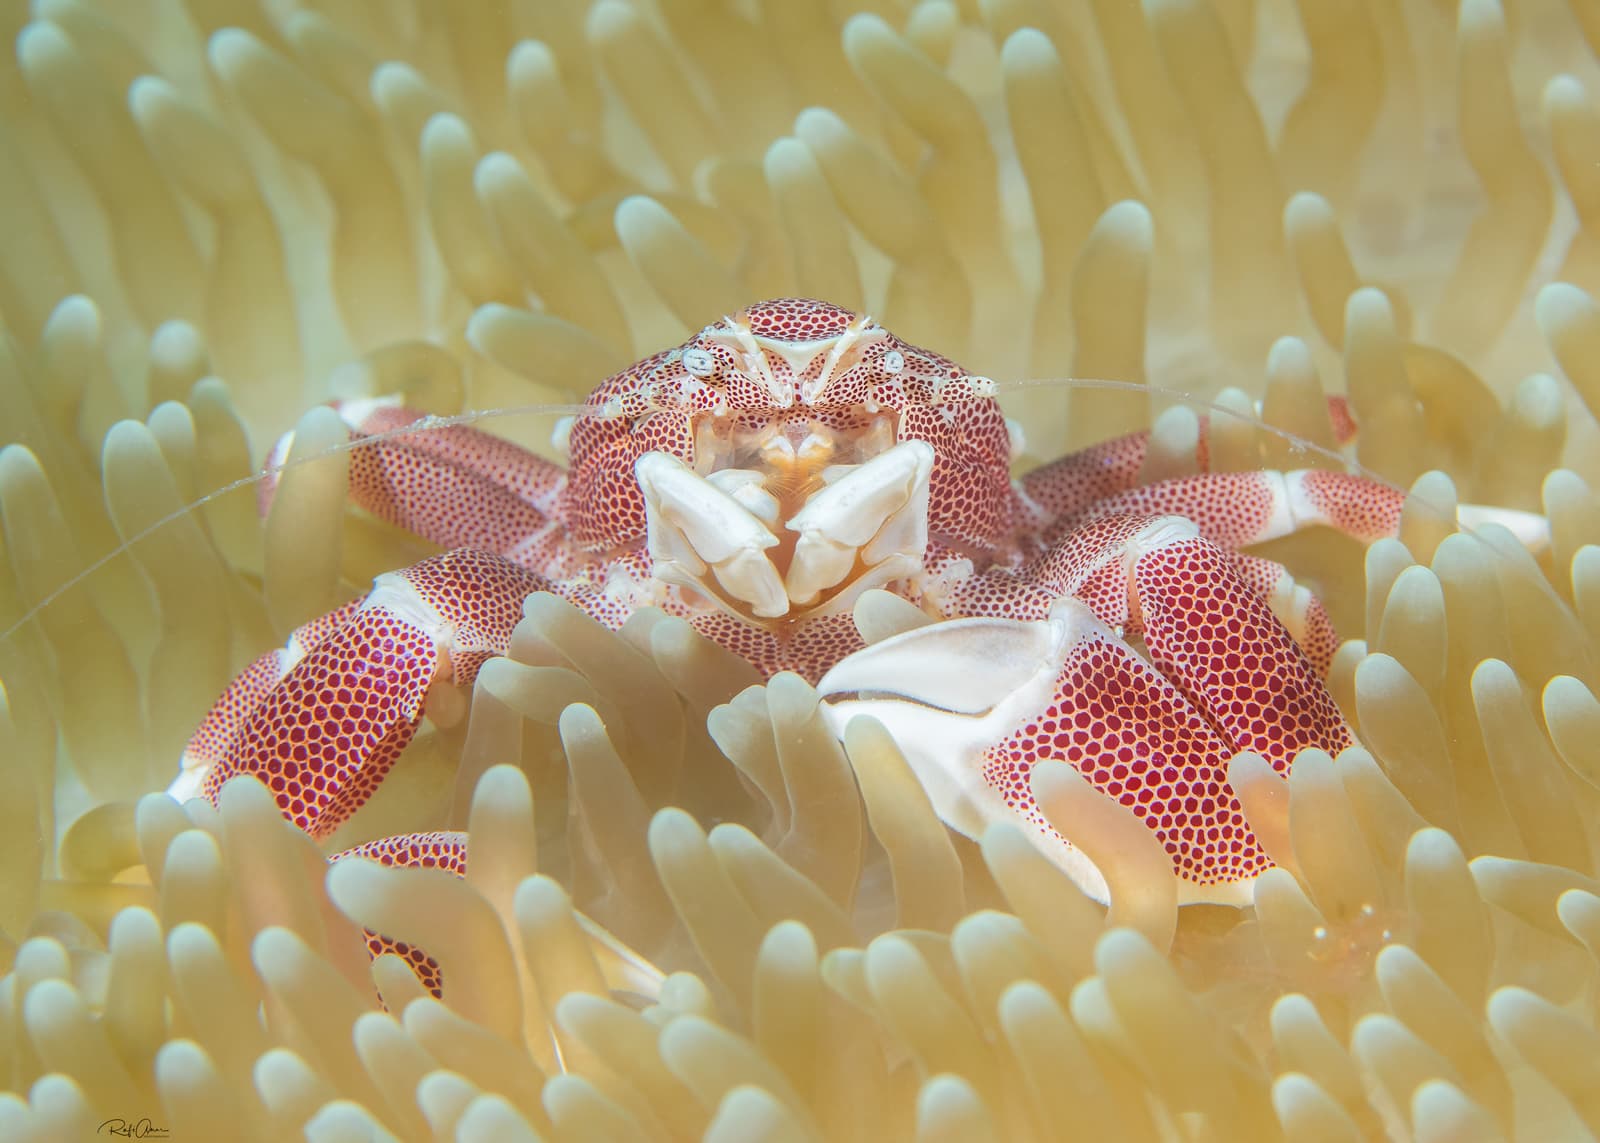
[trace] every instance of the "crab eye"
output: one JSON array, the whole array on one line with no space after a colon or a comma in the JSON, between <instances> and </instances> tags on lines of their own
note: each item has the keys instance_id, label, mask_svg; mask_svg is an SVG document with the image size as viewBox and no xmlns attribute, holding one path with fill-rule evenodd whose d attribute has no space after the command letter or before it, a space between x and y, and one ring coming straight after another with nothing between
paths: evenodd
<instances>
[{"instance_id":1,"label":"crab eye","mask_svg":"<svg viewBox=\"0 0 1600 1143\"><path fill-rule=\"evenodd\" d=\"M711 376L715 372L716 364L713 355L705 349L695 347L684 350L682 357L682 362L686 370L693 376L703 378Z\"/></svg>"},{"instance_id":2,"label":"crab eye","mask_svg":"<svg viewBox=\"0 0 1600 1143\"><path fill-rule=\"evenodd\" d=\"M899 350L891 349L882 357L881 366L884 372L894 374L903 370L905 366L905 360L903 355Z\"/></svg>"}]
</instances>

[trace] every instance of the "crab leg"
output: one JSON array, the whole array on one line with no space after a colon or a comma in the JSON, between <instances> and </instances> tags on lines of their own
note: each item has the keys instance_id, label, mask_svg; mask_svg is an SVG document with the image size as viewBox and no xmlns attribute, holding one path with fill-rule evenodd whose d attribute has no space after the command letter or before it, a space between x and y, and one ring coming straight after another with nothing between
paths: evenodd
<instances>
[{"instance_id":1,"label":"crab leg","mask_svg":"<svg viewBox=\"0 0 1600 1143\"><path fill-rule=\"evenodd\" d=\"M1396 534L1407 493L1363 476L1313 469L1285 472L1264 471L1204 474L1172 479L1118 493L1098 500L1062 523L1069 529L1090 519L1123 514L1176 514L1192 519L1207 538L1220 545L1235 549L1284 536L1313 525L1329 526L1365 543Z\"/></svg>"},{"instance_id":2,"label":"crab leg","mask_svg":"<svg viewBox=\"0 0 1600 1143\"><path fill-rule=\"evenodd\" d=\"M1060 525L1063 519L1078 514L1085 506L1136 486L1147 454L1149 431L1141 431L1102 441L1032 470L1020 479L1025 496L1041 508L1051 529ZM1341 395L1327 398L1328 418L1335 442L1341 447L1354 440L1357 430L1346 401ZM1208 474L1210 469L1209 438L1210 416L1201 416L1194 466L1199 473Z\"/></svg>"},{"instance_id":3,"label":"crab leg","mask_svg":"<svg viewBox=\"0 0 1600 1143\"><path fill-rule=\"evenodd\" d=\"M1284 774L1298 750L1317 745L1334 752L1349 742L1349 732L1320 679L1325 665L1311 658L1269 606L1265 580L1271 574L1276 588L1282 569L1266 560L1253 561L1214 541L1192 518L1177 516L1118 516L1101 518L1080 527L1069 539L1023 575L1033 585L1078 598L1115 632L1141 635L1154 664L1202 710L1236 749L1253 749ZM1303 609L1319 661L1338 642L1320 608Z\"/></svg>"},{"instance_id":4,"label":"crab leg","mask_svg":"<svg viewBox=\"0 0 1600 1143\"><path fill-rule=\"evenodd\" d=\"M1397 534L1407 492L1362 476L1320 469L1197 474L1131 488L1122 483L1135 478L1116 465L1099 470L1092 464L1069 466L1099 449L1126 447L1127 437L1074 455L1048 469L1068 465L1039 487L1023 477L1023 490L1050 513L1038 534L1047 543L1059 540L1084 521L1124 513L1181 514L1197 522L1203 534L1220 545L1236 548L1272 540L1315 524L1331 527L1365 543ZM1534 513L1462 503L1456 512L1459 525L1469 529L1488 522L1503 525L1532 551L1549 545L1548 520ZM1040 487L1052 488L1048 498L1040 500Z\"/></svg>"},{"instance_id":5,"label":"crab leg","mask_svg":"<svg viewBox=\"0 0 1600 1143\"><path fill-rule=\"evenodd\" d=\"M1328 525L1366 543L1396 533L1405 493L1363 478L1318 470L1206 474L1174 479L1108 496L1062 520L1039 557L1021 571L1001 566L975 576L952 571L949 560L932 564L941 574L932 603L947 616L1002 615L1026 619L1041 619L1062 594L1082 598L1102 620L1121 630L1129 620L1123 580L1106 576L1106 537L1120 537L1127 525L1107 521L1149 520L1161 516L1180 517L1231 561L1236 574L1263 599L1289 592L1287 603L1300 614L1295 628L1311 637L1320 665L1338 644L1320 605L1308 599L1295 600L1287 571L1269 561L1235 554L1241 548L1275 539L1314 525Z\"/></svg>"},{"instance_id":6,"label":"crab leg","mask_svg":"<svg viewBox=\"0 0 1600 1143\"><path fill-rule=\"evenodd\" d=\"M545 574L553 574L564 551L563 532L555 521L566 474L559 466L508 441L460 424L385 437L351 451L350 499L374 515L448 549L467 547L498 554ZM334 407L350 427L353 442L393 432L423 419L427 415L381 399L343 402ZM281 438L268 459L269 466L287 458L293 433ZM264 514L276 484L265 481L260 502Z\"/></svg>"},{"instance_id":7,"label":"crab leg","mask_svg":"<svg viewBox=\"0 0 1600 1143\"><path fill-rule=\"evenodd\" d=\"M362 844L333 855L329 858L330 864L349 857L369 858L383 865L441 869L459 876L465 876L467 857L467 835L457 830L391 836ZM438 962L424 951L409 943L364 929L369 954L374 959L385 954L394 954L405 960L422 985L437 999L443 996L443 982Z\"/></svg>"},{"instance_id":8,"label":"crab leg","mask_svg":"<svg viewBox=\"0 0 1600 1143\"><path fill-rule=\"evenodd\" d=\"M503 653L528 595L551 586L544 578L494 554L462 548L379 577L365 599L333 613L292 637L286 648L256 661L224 694L186 750L185 768L171 791L178 797L199 792L214 801L224 781L238 773L254 774L268 786L285 816L313 837L325 837L366 801L410 740L427 707L436 708L471 684L485 659Z\"/></svg>"},{"instance_id":9,"label":"crab leg","mask_svg":"<svg viewBox=\"0 0 1600 1143\"><path fill-rule=\"evenodd\" d=\"M1320 681L1338 641L1324 612L1308 598L1299 608L1303 630L1311 635L1315 660L1273 611L1268 600L1288 573L1272 562L1244 557L1210 539L1188 516L1104 516L1080 527L1046 557L1016 576L988 575L989 594L1003 597L1008 590L1026 590L1032 598L1075 596L1116 633L1142 636L1155 664L1177 683L1240 749L1256 750L1285 772L1294 752L1322 741L1307 740L1291 726L1271 727L1272 714L1238 717L1240 696L1229 685L1218 685L1206 668L1240 657L1239 648L1249 648L1250 672L1267 674L1253 701L1265 701L1270 689L1301 710L1313 699L1319 710L1318 727L1341 723Z\"/></svg>"},{"instance_id":10,"label":"crab leg","mask_svg":"<svg viewBox=\"0 0 1600 1143\"><path fill-rule=\"evenodd\" d=\"M1106 882L1090 860L1049 825L1036 805L1029 785L1033 767L1043 758L1065 759L1156 833L1173 859L1182 899L1239 903L1248 898L1247 882L1268 865L1224 776L1232 747L1184 695L1077 601L1066 597L1043 620L962 619L926 626L883 641L845 659L819 682L824 715L838 734L858 714L878 718L894 736L944 823L977 839L991 824L1021 822L1036 829L1035 843L1090 896L1106 902Z\"/></svg>"},{"instance_id":11,"label":"crab leg","mask_svg":"<svg viewBox=\"0 0 1600 1143\"><path fill-rule=\"evenodd\" d=\"M1306 588L1297 584L1289 570L1277 562L1261 557L1229 552L1229 557L1244 583L1263 599L1289 632L1295 644L1303 651L1319 678L1326 678L1340 643L1340 639L1321 600Z\"/></svg>"}]
</instances>

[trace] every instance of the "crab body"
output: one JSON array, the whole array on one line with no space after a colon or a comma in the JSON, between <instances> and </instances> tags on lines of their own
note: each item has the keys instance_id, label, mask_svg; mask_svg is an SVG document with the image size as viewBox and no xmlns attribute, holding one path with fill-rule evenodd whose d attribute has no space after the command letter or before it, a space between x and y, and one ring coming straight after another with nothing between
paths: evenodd
<instances>
[{"instance_id":1,"label":"crab body","mask_svg":"<svg viewBox=\"0 0 1600 1143\"><path fill-rule=\"evenodd\" d=\"M1318 603L1276 566L1239 549L1310 524L1333 525L1366 540L1395 531L1402 497L1387 487L1339 473L1210 473L1138 487L1144 437L1119 438L1012 479L1018 432L999 411L994 384L858 315L825 303L787 298L750 307L604 381L563 433L571 461L565 469L470 427L400 433L418 414L375 401L342 407L356 437L375 437L352 454L351 494L361 506L450 550L379 579L367 596L307 625L237 678L193 737L174 793L215 795L232 774L257 774L288 817L315 836L325 836L364 802L441 696L470 686L484 660L503 652L530 593L555 592L612 629L645 605L679 616L768 676L790 669L817 685L834 726L868 713L891 728L946 823L975 837L995 819L1028 821L1041 847L1095 897L1106 895L1098 870L1039 814L1028 777L1041 758L1062 758L1158 835L1186 899L1238 901L1267 862L1225 778L1232 754L1252 749L1285 774L1297 750L1347 746L1351 733L1321 680L1337 641ZM899 594L926 614L928 624L867 646L853 612L873 589ZM362 848L386 861L436 849L399 840Z\"/></svg>"}]
</instances>

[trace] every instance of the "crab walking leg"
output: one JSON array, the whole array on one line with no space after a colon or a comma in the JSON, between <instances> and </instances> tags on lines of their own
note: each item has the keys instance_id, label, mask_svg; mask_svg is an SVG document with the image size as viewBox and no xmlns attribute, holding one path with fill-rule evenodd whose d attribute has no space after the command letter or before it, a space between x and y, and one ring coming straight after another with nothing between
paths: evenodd
<instances>
[{"instance_id":1,"label":"crab walking leg","mask_svg":"<svg viewBox=\"0 0 1600 1143\"><path fill-rule=\"evenodd\" d=\"M453 425L387 437L352 449L349 481L351 500L376 516L446 548L468 547L495 553L543 573L556 570L565 551L563 532L556 520L566 474L561 467L510 442L467 426ZM343 402L334 407L350 427L352 442L392 432L424 419L426 414L381 399ZM268 458L269 466L286 458L293 434L284 436ZM273 483L267 482L260 497L263 514L270 503Z\"/></svg>"},{"instance_id":2,"label":"crab walking leg","mask_svg":"<svg viewBox=\"0 0 1600 1143\"><path fill-rule=\"evenodd\" d=\"M1307 470L1212 473L1176 478L1103 496L1041 530L1047 540L1059 539L1087 520L1122 514L1176 514L1192 519L1205 537L1224 547L1238 548L1286 536L1310 526L1328 526L1366 544L1398 533L1407 492L1360 475L1311 469ZM1528 549L1537 551L1549 545L1549 521L1535 513L1462 503L1457 510L1458 524L1469 529L1485 523L1498 523L1508 528Z\"/></svg>"},{"instance_id":3,"label":"crab walking leg","mask_svg":"<svg viewBox=\"0 0 1600 1143\"><path fill-rule=\"evenodd\" d=\"M1060 562L1062 551L1093 542L1095 521L1123 516L1170 513L1193 521L1200 534L1223 550L1241 577L1274 611L1312 663L1319 677L1325 678L1340 641L1321 601L1294 581L1287 569L1269 560L1236 552L1239 548L1276 539L1314 525L1328 526L1366 544L1398 533L1407 493L1361 476L1322 470L1266 471L1238 473L1211 473L1169 480L1104 497L1045 533L1059 546L1040 563ZM1462 503L1457 510L1458 524L1468 529L1490 522L1504 526L1531 551L1540 551L1550 543L1549 521L1538 514ZM1096 612L1115 625L1120 621L1098 608Z\"/></svg>"},{"instance_id":4,"label":"crab walking leg","mask_svg":"<svg viewBox=\"0 0 1600 1143\"><path fill-rule=\"evenodd\" d=\"M466 875L467 835L457 830L391 836L362 844L333 855L329 858L330 864L349 857L371 858L383 865L442 869L458 876ZM364 929L369 954L374 959L385 954L395 954L405 961L419 981L435 998L443 998L443 981L438 962L417 946Z\"/></svg>"},{"instance_id":5,"label":"crab walking leg","mask_svg":"<svg viewBox=\"0 0 1600 1143\"><path fill-rule=\"evenodd\" d=\"M1067 530L1097 518L1121 515L1180 515L1193 521L1202 535L1222 547L1239 548L1281 537L1315 525L1329 526L1365 543L1397 533L1406 495L1404 491L1363 477L1323 470L1265 471L1218 473L1176 478L1121 492L1089 504L1077 517L1064 521Z\"/></svg>"},{"instance_id":6,"label":"crab walking leg","mask_svg":"<svg viewBox=\"0 0 1600 1143\"><path fill-rule=\"evenodd\" d=\"M342 622L301 657L247 712L242 697L231 687L208 719L204 750L216 758L202 774L186 769L173 792L191 792L197 778L200 792L214 801L224 781L238 773L253 774L269 787L284 815L313 837L326 836L366 801L410 740L427 707L455 688L470 687L484 661L504 652L527 595L552 586L544 578L492 553L460 549L378 577L371 592L345 615ZM260 680L234 686L254 691Z\"/></svg>"},{"instance_id":7,"label":"crab walking leg","mask_svg":"<svg viewBox=\"0 0 1600 1143\"><path fill-rule=\"evenodd\" d=\"M1193 532L1163 520L1138 534L1129 546L1128 587L1152 662L1212 720L1236 750L1253 750L1286 776L1296 753L1315 746L1334 754L1352 744L1354 738L1315 667L1260 596L1238 574L1230 554Z\"/></svg>"},{"instance_id":8,"label":"crab walking leg","mask_svg":"<svg viewBox=\"0 0 1600 1143\"><path fill-rule=\"evenodd\" d=\"M1297 583L1288 569L1281 564L1265 558L1238 553L1228 553L1235 569L1247 586L1265 601L1274 614L1284 625L1294 642L1305 654L1319 678L1326 678L1340 643L1340 639L1321 600L1307 588Z\"/></svg>"},{"instance_id":9,"label":"crab walking leg","mask_svg":"<svg viewBox=\"0 0 1600 1143\"><path fill-rule=\"evenodd\" d=\"M1085 506L1136 486L1148 449L1149 431L1140 431L1103 441L1029 471L1020 481L1024 494L1043 512L1046 520L1055 523L1077 515ZM1342 448L1356 437L1356 427L1344 398L1336 396L1327 399L1329 421L1335 442ZM1211 417L1201 416L1194 467L1202 475L1210 472L1209 430Z\"/></svg>"},{"instance_id":10,"label":"crab walking leg","mask_svg":"<svg viewBox=\"0 0 1600 1143\"><path fill-rule=\"evenodd\" d=\"M1322 681L1321 673L1269 606L1266 593L1250 580L1269 574L1271 566L1244 565L1251 579L1242 575L1239 555L1211 539L1190 517L1174 515L1123 515L1098 518L1078 527L1046 556L1018 572L995 570L963 584L956 599L966 613L1013 614L1020 618L1040 618L1039 600L1076 597L1116 633L1141 636L1155 666L1215 725L1234 749L1258 752L1284 774L1297 751L1314 745L1334 753L1351 742L1349 730Z\"/></svg>"}]
</instances>

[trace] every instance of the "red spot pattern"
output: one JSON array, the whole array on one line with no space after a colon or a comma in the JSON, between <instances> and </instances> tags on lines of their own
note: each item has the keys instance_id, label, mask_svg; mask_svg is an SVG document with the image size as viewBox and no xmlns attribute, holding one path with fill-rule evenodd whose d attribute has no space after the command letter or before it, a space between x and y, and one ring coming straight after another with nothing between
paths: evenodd
<instances>
[{"instance_id":1,"label":"red spot pattern","mask_svg":"<svg viewBox=\"0 0 1600 1143\"><path fill-rule=\"evenodd\" d=\"M347 857L364 857L378 861L381 865L426 868L439 868L459 876L466 876L467 840L463 832L449 831L400 835L370 842L347 849L329 858L330 864ZM396 954L405 960L424 987L436 998L443 997L443 976L437 961L414 945L364 930L369 953L374 959L385 954Z\"/></svg>"},{"instance_id":2,"label":"red spot pattern","mask_svg":"<svg viewBox=\"0 0 1600 1143\"><path fill-rule=\"evenodd\" d=\"M930 482L928 523L930 536L968 550L989 553L1001 548L1023 514L1011 486L1009 471L1009 438L999 406L992 401L976 399L941 408L911 406L903 412L901 438L926 440L934 449L935 460Z\"/></svg>"},{"instance_id":3,"label":"red spot pattern","mask_svg":"<svg viewBox=\"0 0 1600 1143\"><path fill-rule=\"evenodd\" d=\"M1068 594L1081 600L1104 622L1118 630L1130 622L1126 568L1126 544L1160 517L1119 516L1095 519L1076 528L1031 563L1020 568L995 567L964 582L951 597L950 614L992 616L1030 620L1044 619L1057 599Z\"/></svg>"},{"instance_id":4,"label":"red spot pattern","mask_svg":"<svg viewBox=\"0 0 1600 1143\"><path fill-rule=\"evenodd\" d=\"M1265 862L1225 783L1227 759L1240 750L1254 750L1284 774L1297 751L1314 746L1336 753L1352 742L1351 732L1320 679L1327 666L1311 662L1266 605L1264 596L1282 570L1262 559L1245 565L1254 582L1240 575L1241 557L1203 538L1171 535L1144 552L1138 548L1164 532L1170 517L1121 516L1093 519L1020 574L1001 568L971 580L957 598L965 613L1041 618L1061 594L1077 597L1111 628L1142 636L1154 669L1125 647L1094 634L1069 653L1052 706L988 756L984 777L1041 829L1050 830L1027 792L1032 765L1041 757L1064 758L1157 831L1183 877L1204 883L1250 876ZM1316 653L1330 658L1336 642L1321 607ZM1130 601L1129 545L1136 552Z\"/></svg>"},{"instance_id":5,"label":"red spot pattern","mask_svg":"<svg viewBox=\"0 0 1600 1143\"><path fill-rule=\"evenodd\" d=\"M660 451L689 462L693 455L691 410L673 408L664 396L661 405L649 394L652 384L686 385L692 380L680 361L669 354L658 354L601 384L590 398L590 405L600 411L613 399L623 407L616 415L586 415L576 418L569 437L571 464L562 512L573 541L585 552L603 555L641 543L646 531L645 502L634 476L634 463L647 452Z\"/></svg>"},{"instance_id":6,"label":"red spot pattern","mask_svg":"<svg viewBox=\"0 0 1600 1143\"><path fill-rule=\"evenodd\" d=\"M392 438L351 451L350 497L366 511L446 548L469 547L500 554L548 575L560 575L570 560L565 532L555 521L567 479L563 469L505 440L465 426L450 426ZM415 410L382 407L366 417L351 439L404 427L418 419Z\"/></svg>"},{"instance_id":7,"label":"red spot pattern","mask_svg":"<svg viewBox=\"0 0 1600 1143\"><path fill-rule=\"evenodd\" d=\"M227 757L208 772L202 791L213 801L222 784L235 773L253 773L269 787L283 815L314 837L325 836L366 800L393 763L420 720L424 693L433 676L435 654L432 639L379 607L364 610L291 671L244 725Z\"/></svg>"},{"instance_id":8,"label":"red spot pattern","mask_svg":"<svg viewBox=\"0 0 1600 1143\"><path fill-rule=\"evenodd\" d=\"M309 652L344 625L360 606L360 599L348 603L292 631L287 647L270 651L255 660L233 680L211 709L186 746L185 756L214 764L225 759L242 725L280 682L294 657Z\"/></svg>"},{"instance_id":9,"label":"red spot pattern","mask_svg":"<svg viewBox=\"0 0 1600 1143\"><path fill-rule=\"evenodd\" d=\"M1119 507L1099 503L1134 487L1147 452L1148 432L1137 432L1103 441L1028 472L1020 482L1028 501L1040 511L1035 527L1046 540L1053 540L1088 514L1106 514L1113 511L1140 511L1183 514L1178 504L1130 504ZM1354 439L1357 429L1345 398L1336 396L1327 398L1328 418L1338 444L1343 445ZM1200 433L1194 463L1197 474L1209 474L1209 416L1200 416Z\"/></svg>"},{"instance_id":10,"label":"red spot pattern","mask_svg":"<svg viewBox=\"0 0 1600 1143\"><path fill-rule=\"evenodd\" d=\"M536 591L548 590L553 586L543 577L493 554L463 548L419 562L401 573L407 585L449 625L451 636L445 647L454 685L470 687L482 662L505 651L512 630L521 619L523 601Z\"/></svg>"},{"instance_id":11,"label":"red spot pattern","mask_svg":"<svg viewBox=\"0 0 1600 1143\"><path fill-rule=\"evenodd\" d=\"M291 634L290 647L298 647L298 653L302 655L316 648L345 625L360 607L362 600L352 600L322 616L312 619L298 628Z\"/></svg>"},{"instance_id":12,"label":"red spot pattern","mask_svg":"<svg viewBox=\"0 0 1600 1143\"><path fill-rule=\"evenodd\" d=\"M1135 584L1142 613L1144 638L1156 665L1215 723L1236 749L1258 752L1283 775L1296 752L1314 746L1334 754L1353 743L1349 728L1309 661L1261 599L1245 587L1225 555L1204 539L1193 539L1162 546L1144 555L1135 566Z\"/></svg>"},{"instance_id":13,"label":"red spot pattern","mask_svg":"<svg viewBox=\"0 0 1600 1143\"><path fill-rule=\"evenodd\" d=\"M832 666L864 645L851 614L847 612L818 617L779 631L753 626L723 612L704 612L691 617L690 622L702 635L749 662L766 679L784 670L793 671L814 684Z\"/></svg>"},{"instance_id":14,"label":"red spot pattern","mask_svg":"<svg viewBox=\"0 0 1600 1143\"><path fill-rule=\"evenodd\" d=\"M858 317L855 313L830 303L810 299L784 298L759 303L734 316L733 320L744 322L754 335L795 343L803 343L838 336Z\"/></svg>"},{"instance_id":15,"label":"red spot pattern","mask_svg":"<svg viewBox=\"0 0 1600 1143\"><path fill-rule=\"evenodd\" d=\"M382 605L355 608L341 626L317 645L254 710L230 740L226 756L208 771L202 792L213 801L225 780L237 773L252 773L269 786L283 815L314 837L326 836L368 799L417 729L427 689L441 669L435 636ZM455 684L468 687L485 658L503 652L527 594L548 585L541 578L498 557L465 549L423 561L402 573L403 581L453 629L454 638L444 647Z\"/></svg>"},{"instance_id":16,"label":"red spot pattern","mask_svg":"<svg viewBox=\"0 0 1600 1143\"><path fill-rule=\"evenodd\" d=\"M185 749L186 759L202 761L214 766L227 757L229 747L244 721L271 693L283 677L283 663L287 653L282 649L275 649L260 656L236 676L216 701L190 739Z\"/></svg>"},{"instance_id":17,"label":"red spot pattern","mask_svg":"<svg viewBox=\"0 0 1600 1143\"><path fill-rule=\"evenodd\" d=\"M1239 802L1225 782L1229 750L1221 738L1159 675L1123 645L1092 633L1071 649L1057 681L1056 698L1040 714L986 754L983 776L1017 812L1039 829L1055 834L1035 804L1029 785L1033 767L1042 759L1061 759L1073 765L1101 791L1135 813L1158 836L1182 877L1203 884L1255 876L1269 864L1244 819Z\"/></svg>"},{"instance_id":18,"label":"red spot pattern","mask_svg":"<svg viewBox=\"0 0 1600 1143\"><path fill-rule=\"evenodd\" d=\"M1104 441L1034 469L1022 477L1020 483L1027 498L1043 512L1038 527L1048 537L1054 536L1069 518L1075 518L1085 507L1134 485L1147 451L1147 433L1139 432Z\"/></svg>"},{"instance_id":19,"label":"red spot pattern","mask_svg":"<svg viewBox=\"0 0 1600 1143\"><path fill-rule=\"evenodd\" d=\"M1344 473L1317 470L1304 474L1304 488L1314 506L1337 529L1363 542L1369 542L1397 534L1406 493L1402 490L1357 476Z\"/></svg>"},{"instance_id":20,"label":"red spot pattern","mask_svg":"<svg viewBox=\"0 0 1600 1143\"><path fill-rule=\"evenodd\" d=\"M1310 599L1306 617L1306 631L1296 638L1296 643L1305 654L1319 678L1326 678L1340 640L1320 599L1313 595ZM1261 598L1269 597L1280 579L1293 578L1283 565L1261 557L1230 552L1233 565L1247 585Z\"/></svg>"},{"instance_id":21,"label":"red spot pattern","mask_svg":"<svg viewBox=\"0 0 1600 1143\"><path fill-rule=\"evenodd\" d=\"M1093 517L1130 514L1183 516L1193 522L1204 536L1226 547L1240 547L1259 541L1277 503L1277 491L1261 472L1215 473L1176 478L1125 491L1099 501L1083 512L1075 524Z\"/></svg>"}]
</instances>

